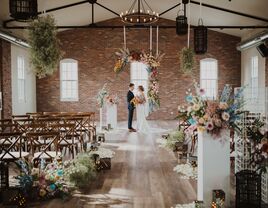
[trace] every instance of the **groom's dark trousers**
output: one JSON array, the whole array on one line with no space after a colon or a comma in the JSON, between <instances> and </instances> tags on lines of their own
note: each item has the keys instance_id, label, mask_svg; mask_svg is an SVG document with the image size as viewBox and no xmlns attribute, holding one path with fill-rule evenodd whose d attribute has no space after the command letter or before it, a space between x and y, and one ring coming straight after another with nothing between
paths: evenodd
<instances>
[{"instance_id":1,"label":"groom's dark trousers","mask_svg":"<svg viewBox=\"0 0 268 208\"><path fill-rule=\"evenodd\" d=\"M135 108L134 103L131 103L132 99L133 101L134 96L133 92L129 91L128 91L127 95L128 111L128 129L132 129L132 125L134 110Z\"/></svg>"}]
</instances>

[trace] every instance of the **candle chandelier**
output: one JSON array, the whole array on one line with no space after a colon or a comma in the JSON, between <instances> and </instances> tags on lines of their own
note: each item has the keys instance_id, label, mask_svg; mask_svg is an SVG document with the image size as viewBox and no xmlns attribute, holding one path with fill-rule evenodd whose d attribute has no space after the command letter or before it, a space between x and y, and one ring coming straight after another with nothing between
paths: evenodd
<instances>
[{"instance_id":1,"label":"candle chandelier","mask_svg":"<svg viewBox=\"0 0 268 208\"><path fill-rule=\"evenodd\" d=\"M154 23L158 21L159 19L159 15L157 12L153 11L149 5L146 1L147 0L134 0L129 10L125 11L126 12L121 12L120 16L123 22L127 24L138 25L146 25Z\"/></svg>"}]
</instances>

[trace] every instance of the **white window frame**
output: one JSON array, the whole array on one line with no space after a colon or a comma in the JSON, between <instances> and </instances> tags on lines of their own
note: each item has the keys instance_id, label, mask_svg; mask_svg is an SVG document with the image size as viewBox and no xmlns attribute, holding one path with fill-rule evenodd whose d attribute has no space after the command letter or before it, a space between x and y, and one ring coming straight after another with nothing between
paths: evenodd
<instances>
[{"instance_id":1,"label":"white window frame","mask_svg":"<svg viewBox=\"0 0 268 208\"><path fill-rule=\"evenodd\" d=\"M201 60L200 61L200 87L205 90L205 94L204 97L205 97L209 100L216 100L218 96L218 81L219 77L218 66L218 60L213 58L206 58ZM204 78L202 74L202 63L204 63L205 62L214 62L216 66L216 78ZM206 89L202 84L204 80L215 80L216 85L214 91L215 91L214 93L215 95L211 97L212 96L207 96L206 91Z\"/></svg>"},{"instance_id":2,"label":"white window frame","mask_svg":"<svg viewBox=\"0 0 268 208\"><path fill-rule=\"evenodd\" d=\"M25 71L25 57L21 56L17 56L17 80L18 98L18 102L20 103L24 103L26 99L26 92L25 88L26 84Z\"/></svg>"},{"instance_id":3,"label":"white window frame","mask_svg":"<svg viewBox=\"0 0 268 208\"><path fill-rule=\"evenodd\" d=\"M144 89L144 93L147 101L146 104L146 114L148 117L149 111L149 104L147 98L148 87L149 81L149 74L147 70L147 66L144 63L135 61L130 63L130 82L135 84L135 87L134 94L136 94L138 89L138 83L145 82L146 82L146 86L143 85ZM142 66L143 69L141 70L146 70L147 74L146 73L146 77L132 77L134 76L133 70L140 70ZM139 75L141 76L141 74Z\"/></svg>"},{"instance_id":4,"label":"white window frame","mask_svg":"<svg viewBox=\"0 0 268 208\"><path fill-rule=\"evenodd\" d=\"M64 59L60 61L60 100L63 102L75 102L79 101L79 88L78 90L79 82L78 84L79 80L78 65L78 61L77 61L73 59ZM67 79L63 80L63 64L69 64L67 63L72 64L76 64L76 79ZM63 86L63 82L67 82L66 81L76 82L76 89L75 96L71 97L63 97L63 90L64 90Z\"/></svg>"},{"instance_id":5,"label":"white window frame","mask_svg":"<svg viewBox=\"0 0 268 208\"><path fill-rule=\"evenodd\" d=\"M253 99L258 98L258 88L259 74L258 76L259 70L259 61L258 56L253 56L252 58L251 56L251 60L250 75L250 80L251 94L251 98Z\"/></svg>"}]
</instances>

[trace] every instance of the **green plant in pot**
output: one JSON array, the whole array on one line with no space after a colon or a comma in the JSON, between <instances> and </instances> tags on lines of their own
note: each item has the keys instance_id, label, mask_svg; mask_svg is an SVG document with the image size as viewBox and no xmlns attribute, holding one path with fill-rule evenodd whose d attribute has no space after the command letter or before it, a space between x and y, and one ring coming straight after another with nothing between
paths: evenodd
<instances>
[{"instance_id":1,"label":"green plant in pot","mask_svg":"<svg viewBox=\"0 0 268 208\"><path fill-rule=\"evenodd\" d=\"M180 57L180 67L183 73L187 74L191 74L195 67L195 61L194 52L191 48L185 47L181 50Z\"/></svg>"},{"instance_id":2,"label":"green plant in pot","mask_svg":"<svg viewBox=\"0 0 268 208\"><path fill-rule=\"evenodd\" d=\"M169 134L166 141L165 145L167 148L173 150L171 151L176 151L178 147L182 146L185 140L185 135L183 131L181 130L176 130L169 133Z\"/></svg>"},{"instance_id":3,"label":"green plant in pot","mask_svg":"<svg viewBox=\"0 0 268 208\"><path fill-rule=\"evenodd\" d=\"M30 51L30 57L34 72L38 78L42 78L48 75L52 74L57 70L59 62L61 58L61 51L59 45L59 40L57 37L57 30L55 20L52 16L46 15L39 18L30 23L29 38L29 43L31 48Z\"/></svg>"}]
</instances>

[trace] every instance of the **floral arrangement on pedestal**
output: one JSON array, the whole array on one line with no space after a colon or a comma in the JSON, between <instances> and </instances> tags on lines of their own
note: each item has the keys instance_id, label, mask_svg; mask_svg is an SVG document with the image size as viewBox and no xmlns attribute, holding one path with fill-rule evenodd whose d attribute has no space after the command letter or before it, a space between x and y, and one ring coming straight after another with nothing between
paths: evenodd
<instances>
[{"instance_id":1,"label":"floral arrangement on pedestal","mask_svg":"<svg viewBox=\"0 0 268 208\"><path fill-rule=\"evenodd\" d=\"M251 160L250 162L252 166L262 173L263 172L267 172L268 162L268 127L264 120L259 119L261 118L256 118L256 119L249 123L249 124L245 129L247 141L246 142L250 143L250 148L251 148L250 152L251 156Z\"/></svg>"},{"instance_id":2,"label":"floral arrangement on pedestal","mask_svg":"<svg viewBox=\"0 0 268 208\"><path fill-rule=\"evenodd\" d=\"M105 83L101 89L99 91L97 95L97 102L100 108L102 108L104 106L105 100L107 97L108 96L107 83Z\"/></svg>"},{"instance_id":3,"label":"floral arrangement on pedestal","mask_svg":"<svg viewBox=\"0 0 268 208\"><path fill-rule=\"evenodd\" d=\"M113 95L107 95L106 99L106 103L109 105L117 105L118 104L120 100L117 94Z\"/></svg>"},{"instance_id":4,"label":"floral arrangement on pedestal","mask_svg":"<svg viewBox=\"0 0 268 208\"><path fill-rule=\"evenodd\" d=\"M158 80L158 71L157 69L160 65L160 63L164 55L165 54L160 54L156 56L150 55L151 54L144 52L146 51L129 51L129 49L120 49L120 51L115 53L118 57L118 59L116 63L114 68L114 72L118 74L119 73L125 70L128 63L135 61L144 63L147 67L147 70L149 74L149 82L148 95L149 109L150 113L156 110L160 107L159 87Z\"/></svg>"},{"instance_id":5,"label":"floral arrangement on pedestal","mask_svg":"<svg viewBox=\"0 0 268 208\"><path fill-rule=\"evenodd\" d=\"M230 85L225 85L225 86L219 100L207 100L205 96L205 91L196 83L194 83L195 93L190 88L186 93L186 98L187 106L178 106L179 113L178 117L188 121L192 126L191 128L197 128L204 131L205 130L209 133L215 136L219 135L223 129L233 128L236 130L240 131L236 123L240 118L241 110L244 105L243 99L241 99L243 90L244 88L239 89L236 93L232 94L232 89Z\"/></svg>"}]
</instances>

